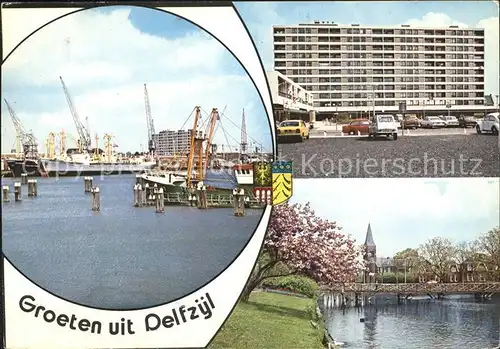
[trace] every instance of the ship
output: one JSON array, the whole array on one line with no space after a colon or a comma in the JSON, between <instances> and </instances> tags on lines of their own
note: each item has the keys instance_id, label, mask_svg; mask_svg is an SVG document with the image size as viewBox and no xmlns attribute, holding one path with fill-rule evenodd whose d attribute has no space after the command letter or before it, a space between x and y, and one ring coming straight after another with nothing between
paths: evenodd
<instances>
[{"instance_id":1,"label":"ship","mask_svg":"<svg viewBox=\"0 0 500 349\"><path fill-rule=\"evenodd\" d=\"M24 173L34 177L52 177L81 176L114 175L119 174L139 174L152 169L156 166L156 161L125 162L119 161L104 162L98 161L92 161L89 154L73 154L63 159L46 159L42 158L38 159L11 160L7 160L8 166L14 177L19 177Z\"/></svg>"}]
</instances>

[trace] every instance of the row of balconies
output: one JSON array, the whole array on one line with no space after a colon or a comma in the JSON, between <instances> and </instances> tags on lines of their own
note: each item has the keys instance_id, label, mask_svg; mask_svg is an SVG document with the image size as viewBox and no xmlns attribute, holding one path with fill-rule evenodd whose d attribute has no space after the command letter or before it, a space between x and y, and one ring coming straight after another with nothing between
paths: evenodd
<instances>
[{"instance_id":1,"label":"row of balconies","mask_svg":"<svg viewBox=\"0 0 500 349\"><path fill-rule=\"evenodd\" d=\"M361 47L358 49L350 49L340 47L340 45L332 46L315 45L314 49L311 45L291 45L285 48L285 45L275 45L274 49L275 53L283 53L297 51L296 53L304 53L300 51L306 51L309 53L326 53L326 51L337 53L339 52L346 53L351 53L354 51L361 51L358 53L369 53L374 54L382 52L391 52L392 54L399 53L406 53L410 51L417 54L435 54L435 52L453 53L460 52L464 52L464 54L473 53L480 53L484 52L484 48L480 47L473 50L469 50L469 47L464 47L460 46L458 51L452 48L448 50L444 49L437 50L431 49L426 50L422 49L408 49L404 46L395 48L394 46L388 47L381 47L373 46Z\"/></svg>"},{"instance_id":2,"label":"row of balconies","mask_svg":"<svg viewBox=\"0 0 500 349\"><path fill-rule=\"evenodd\" d=\"M371 36L353 37L304 36L295 36L291 37L275 36L273 40L275 44L278 43L339 43L389 43L424 44L430 46L457 45L484 46L484 39L465 39L445 38L433 40L425 39L421 37L375 37Z\"/></svg>"},{"instance_id":3,"label":"row of balconies","mask_svg":"<svg viewBox=\"0 0 500 349\"><path fill-rule=\"evenodd\" d=\"M484 59L484 54L463 54L449 53L445 54L425 53L413 52L415 53L376 53L372 52L354 53L320 52L308 53L310 52L302 52L298 53L275 53L273 57L277 60L298 59L328 59L332 60L339 59L346 59L349 55L353 56L348 58L363 59L397 59L403 57L407 58L410 54L414 59L423 59L427 60L431 59L438 60L447 59L445 60L462 59L466 59L470 60L479 59Z\"/></svg>"},{"instance_id":4,"label":"row of balconies","mask_svg":"<svg viewBox=\"0 0 500 349\"><path fill-rule=\"evenodd\" d=\"M342 107L366 107L365 112L369 111L373 107L373 103L365 100L344 101L318 100L314 102L314 107L333 107L337 108ZM398 106L400 102L399 97L394 100L375 100L375 106L379 107L383 107L387 106L389 107ZM484 100L469 100L454 100L452 105L464 105L477 106L484 105ZM408 105L425 107L427 105L417 100L408 100Z\"/></svg>"},{"instance_id":5,"label":"row of balconies","mask_svg":"<svg viewBox=\"0 0 500 349\"><path fill-rule=\"evenodd\" d=\"M317 69L320 67L314 67L303 69L279 69L282 67L275 67L278 72L285 71L284 75L291 76L305 75L312 76L343 75L341 76L356 75L376 75L374 76L394 75L398 76L405 75L415 75L433 77L441 75L447 76L466 75L474 75L474 77L467 77L475 79L481 78L484 74L484 69L445 69L441 70L417 69L370 69L368 66L368 69Z\"/></svg>"},{"instance_id":6,"label":"row of balconies","mask_svg":"<svg viewBox=\"0 0 500 349\"><path fill-rule=\"evenodd\" d=\"M410 98L407 93L375 93L374 98L372 94L362 93L319 93L314 95L314 99L355 99L360 98L373 99L396 98ZM455 92L451 93L444 93L440 94L436 93L432 98L449 98L453 99L458 98L466 98L473 99L484 98L484 94L482 93ZM419 98L417 97L411 97L414 98Z\"/></svg>"},{"instance_id":7,"label":"row of balconies","mask_svg":"<svg viewBox=\"0 0 500 349\"><path fill-rule=\"evenodd\" d=\"M482 69L484 64L479 61L447 61L431 60L411 61L394 59L381 61L370 59L361 61L355 60L332 60L321 58L314 60L285 60L275 61L275 67L396 67L405 69L407 67L447 68L467 68L472 70L477 69Z\"/></svg>"},{"instance_id":8,"label":"row of balconies","mask_svg":"<svg viewBox=\"0 0 500 349\"><path fill-rule=\"evenodd\" d=\"M436 37L443 36L472 36L470 37L484 36L484 30L446 30L440 29L436 30L430 29L382 29L365 27L367 28L338 28L312 27L304 28L282 27L275 27L273 31L275 35L288 35L292 34L305 35L312 35L316 34L321 35L374 35L401 36L413 35L418 36L424 35Z\"/></svg>"}]
</instances>

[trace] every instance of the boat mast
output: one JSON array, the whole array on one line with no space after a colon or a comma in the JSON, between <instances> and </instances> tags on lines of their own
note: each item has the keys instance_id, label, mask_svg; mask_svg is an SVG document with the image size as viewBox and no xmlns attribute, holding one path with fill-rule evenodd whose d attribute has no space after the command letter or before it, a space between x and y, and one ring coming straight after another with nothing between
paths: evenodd
<instances>
[{"instance_id":1,"label":"boat mast","mask_svg":"<svg viewBox=\"0 0 500 349\"><path fill-rule=\"evenodd\" d=\"M203 169L203 171L200 171L199 178L199 180L204 180L205 175L207 170L209 160L209 156L211 152L211 147L214 135L214 134L216 123L219 118L219 116L217 108L213 108L212 111L210 121L209 129L206 146L205 149L205 163Z\"/></svg>"},{"instance_id":2,"label":"boat mast","mask_svg":"<svg viewBox=\"0 0 500 349\"><path fill-rule=\"evenodd\" d=\"M186 183L188 188L192 188L192 172L195 152L195 148L197 135L197 127L198 121L200 114L200 107L196 105L195 109L195 113L194 122L191 135L190 146L188 157L187 172L187 179Z\"/></svg>"}]
</instances>

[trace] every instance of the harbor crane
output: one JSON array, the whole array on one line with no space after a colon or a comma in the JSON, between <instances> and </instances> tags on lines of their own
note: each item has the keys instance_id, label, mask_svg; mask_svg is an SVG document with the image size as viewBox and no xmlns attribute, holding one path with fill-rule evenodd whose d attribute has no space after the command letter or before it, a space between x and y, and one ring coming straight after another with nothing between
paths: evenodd
<instances>
[{"instance_id":1,"label":"harbor crane","mask_svg":"<svg viewBox=\"0 0 500 349\"><path fill-rule=\"evenodd\" d=\"M17 133L17 136L22 146L23 156L26 158L38 158L38 145L37 141L32 132L27 132L24 127L20 120L17 116L14 110L5 98L4 100L8 110L11 117Z\"/></svg>"},{"instance_id":2,"label":"harbor crane","mask_svg":"<svg viewBox=\"0 0 500 349\"><path fill-rule=\"evenodd\" d=\"M151 110L148 92L146 84L144 84L144 95L145 109L147 122L148 134L148 149L151 155L155 156L154 155L156 148L155 139L154 141L155 133L154 122L151 114Z\"/></svg>"},{"instance_id":3,"label":"harbor crane","mask_svg":"<svg viewBox=\"0 0 500 349\"><path fill-rule=\"evenodd\" d=\"M59 76L64 91L69 108L71 113L79 136L78 145L80 152L85 152L83 151L89 152L91 147L91 138L89 130L83 124L75 108L71 97L61 76Z\"/></svg>"}]
</instances>

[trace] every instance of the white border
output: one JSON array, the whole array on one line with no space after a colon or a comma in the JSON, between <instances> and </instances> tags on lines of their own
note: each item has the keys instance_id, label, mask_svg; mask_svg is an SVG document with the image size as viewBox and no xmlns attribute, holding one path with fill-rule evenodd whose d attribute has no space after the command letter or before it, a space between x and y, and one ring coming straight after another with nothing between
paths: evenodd
<instances>
[{"instance_id":1,"label":"white border","mask_svg":"<svg viewBox=\"0 0 500 349\"><path fill-rule=\"evenodd\" d=\"M158 348L205 347L213 337L227 317L235 304L246 282L260 250L272 209L268 205L253 237L237 259L218 277L203 288L193 294L166 305L138 311L114 311L98 310L77 305L60 299L39 288L17 271L5 258L4 261L6 336L6 346L10 349L45 348L49 349L63 348L67 349L86 348ZM262 96L271 125L274 125L271 101L267 86L267 80L250 37L233 7L178 7L162 9L179 15L201 26L218 38L237 56L252 77ZM3 58L25 37L41 26L64 14L74 12L78 8L66 9L8 9L2 8ZM212 317L208 319L198 319L170 328L160 327L157 331L145 332L145 316L150 313L155 313L162 317L171 314L172 309L185 305L189 308L197 299L209 292L215 306ZM18 302L25 295L32 295L35 299L35 304L42 305L58 314L75 315L79 318L102 322L102 332L98 335L58 326L54 323L48 323L30 313L22 312ZM135 334L111 336L108 332L108 323L118 321L122 318L133 320ZM15 32L8 30L14 27L12 23L17 23ZM23 31L19 30L19 23L24 23ZM270 129L275 140L274 128Z\"/></svg>"}]
</instances>

